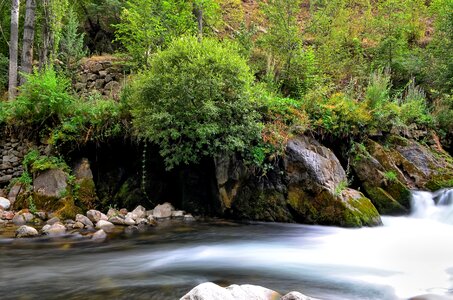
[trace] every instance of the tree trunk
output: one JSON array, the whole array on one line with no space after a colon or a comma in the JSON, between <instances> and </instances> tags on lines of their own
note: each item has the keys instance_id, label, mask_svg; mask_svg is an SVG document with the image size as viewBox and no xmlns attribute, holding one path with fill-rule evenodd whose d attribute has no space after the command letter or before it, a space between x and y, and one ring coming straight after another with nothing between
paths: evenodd
<instances>
[{"instance_id":1,"label":"tree trunk","mask_svg":"<svg viewBox=\"0 0 453 300\"><path fill-rule=\"evenodd\" d=\"M33 52L34 35L35 27L35 18L36 4L35 0L27 0L26 5L26 11L24 27L23 42L22 56L21 67L21 72L26 74L30 74L32 70ZM25 83L26 79L22 74L20 77L20 83L21 85Z\"/></svg>"},{"instance_id":2,"label":"tree trunk","mask_svg":"<svg viewBox=\"0 0 453 300\"><path fill-rule=\"evenodd\" d=\"M193 11L197 20L198 32L198 41L201 42L203 37L203 9L201 5L202 4L195 4Z\"/></svg>"},{"instance_id":3,"label":"tree trunk","mask_svg":"<svg viewBox=\"0 0 453 300\"><path fill-rule=\"evenodd\" d=\"M12 0L11 15L11 29L9 53L10 54L9 67L9 81L8 96L9 100L13 100L16 96L17 90L17 84L18 62L18 40L19 10L20 0Z\"/></svg>"},{"instance_id":4,"label":"tree trunk","mask_svg":"<svg viewBox=\"0 0 453 300\"><path fill-rule=\"evenodd\" d=\"M50 0L42 0L44 15L43 34L42 32L43 40L43 44L40 53L40 70L48 66L49 62L49 55L53 48L53 42L54 38L51 26L52 22L52 18L51 5Z\"/></svg>"}]
</instances>

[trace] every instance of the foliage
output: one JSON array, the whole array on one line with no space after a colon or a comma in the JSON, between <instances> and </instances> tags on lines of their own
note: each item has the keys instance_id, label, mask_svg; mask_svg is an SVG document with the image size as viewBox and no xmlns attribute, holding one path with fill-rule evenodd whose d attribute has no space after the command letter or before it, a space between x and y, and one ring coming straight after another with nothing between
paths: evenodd
<instances>
[{"instance_id":1,"label":"foliage","mask_svg":"<svg viewBox=\"0 0 453 300\"><path fill-rule=\"evenodd\" d=\"M385 179L391 182L393 182L397 181L398 178L396 173L393 171L388 171L383 174Z\"/></svg>"},{"instance_id":2,"label":"foliage","mask_svg":"<svg viewBox=\"0 0 453 300\"><path fill-rule=\"evenodd\" d=\"M341 196L344 190L345 191L347 189L349 184L347 180L341 180L338 185L335 187L334 191L334 195L337 196Z\"/></svg>"},{"instance_id":3,"label":"foliage","mask_svg":"<svg viewBox=\"0 0 453 300\"><path fill-rule=\"evenodd\" d=\"M434 112L434 117L436 124L440 131L442 135L453 135L453 95L443 94L445 95L441 95L435 105L436 109Z\"/></svg>"},{"instance_id":4,"label":"foliage","mask_svg":"<svg viewBox=\"0 0 453 300\"><path fill-rule=\"evenodd\" d=\"M250 89L253 79L245 60L237 54L237 47L228 43L220 43L212 39L205 39L200 43L194 37L186 37L174 41L168 49L157 54L151 62L149 71L145 72L136 82L134 91L130 98L134 125L139 136L159 145L161 154L165 161L166 167L170 169L178 165L198 162L200 158L226 152L244 152L258 139L261 129L257 114L252 106Z\"/></svg>"},{"instance_id":5,"label":"foliage","mask_svg":"<svg viewBox=\"0 0 453 300\"><path fill-rule=\"evenodd\" d=\"M0 93L4 90L6 90L8 82L8 73L9 59L1 53L0 54Z\"/></svg>"},{"instance_id":6,"label":"foliage","mask_svg":"<svg viewBox=\"0 0 453 300\"><path fill-rule=\"evenodd\" d=\"M37 174L47 170L54 169L61 169L68 172L71 171L63 159L59 157L51 156L40 155L39 150L32 150L26 154L23 160L24 171L30 174Z\"/></svg>"},{"instance_id":7,"label":"foliage","mask_svg":"<svg viewBox=\"0 0 453 300\"><path fill-rule=\"evenodd\" d=\"M426 96L423 90L419 87L415 85L413 80L409 85L404 99L401 105L401 120L405 125L415 124L423 126L428 126L432 124L433 120L429 113L427 105Z\"/></svg>"}]
</instances>

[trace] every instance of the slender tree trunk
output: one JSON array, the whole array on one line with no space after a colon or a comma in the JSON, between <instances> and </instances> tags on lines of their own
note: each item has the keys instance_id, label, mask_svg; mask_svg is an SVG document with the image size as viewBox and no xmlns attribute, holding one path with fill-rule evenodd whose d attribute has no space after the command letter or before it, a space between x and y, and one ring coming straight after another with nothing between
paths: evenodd
<instances>
[{"instance_id":1,"label":"slender tree trunk","mask_svg":"<svg viewBox=\"0 0 453 300\"><path fill-rule=\"evenodd\" d=\"M40 53L40 69L46 68L49 64L49 56L53 48L53 42L54 38L51 26L52 26L51 0L42 0L44 15L43 34L42 32L43 40L43 44Z\"/></svg>"},{"instance_id":2,"label":"slender tree trunk","mask_svg":"<svg viewBox=\"0 0 453 300\"><path fill-rule=\"evenodd\" d=\"M19 16L19 12L20 0L12 0L11 15L11 23L10 46L9 51L10 56L9 65L9 87L8 92L9 92L8 96L9 100L13 100L16 96L17 90L17 84L18 62L18 34Z\"/></svg>"},{"instance_id":3,"label":"slender tree trunk","mask_svg":"<svg viewBox=\"0 0 453 300\"><path fill-rule=\"evenodd\" d=\"M21 66L21 72L28 74L30 74L32 70L33 52L34 35L35 27L35 18L36 4L35 0L27 0L26 5L26 11L24 28L23 41L22 57ZM25 76L20 75L20 84L22 85L26 80Z\"/></svg>"},{"instance_id":4,"label":"slender tree trunk","mask_svg":"<svg viewBox=\"0 0 453 300\"><path fill-rule=\"evenodd\" d=\"M198 41L201 42L203 37L203 10L200 4L199 4L195 6L194 11L195 15L197 19L198 33Z\"/></svg>"}]
</instances>

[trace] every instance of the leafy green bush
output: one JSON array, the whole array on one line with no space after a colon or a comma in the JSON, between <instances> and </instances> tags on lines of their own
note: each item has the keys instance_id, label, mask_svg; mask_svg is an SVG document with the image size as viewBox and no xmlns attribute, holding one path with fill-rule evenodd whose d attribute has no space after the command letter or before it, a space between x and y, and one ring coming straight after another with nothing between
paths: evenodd
<instances>
[{"instance_id":1,"label":"leafy green bush","mask_svg":"<svg viewBox=\"0 0 453 300\"><path fill-rule=\"evenodd\" d=\"M32 75L27 75L27 80L25 84L20 87L20 92L17 98L13 101L9 102L4 105L4 118L7 122L16 126L24 126L31 127L36 130L40 130L47 127L52 127L61 122L74 100L74 98L68 93L70 86L69 81L57 75L53 69L47 69L42 72L35 71Z\"/></svg>"},{"instance_id":2,"label":"leafy green bush","mask_svg":"<svg viewBox=\"0 0 453 300\"><path fill-rule=\"evenodd\" d=\"M449 95L441 95L437 101L435 107L437 108L434 112L434 117L437 127L440 131L441 135L445 136L448 135L453 136L453 95Z\"/></svg>"},{"instance_id":3,"label":"leafy green bush","mask_svg":"<svg viewBox=\"0 0 453 300\"><path fill-rule=\"evenodd\" d=\"M413 80L409 85L407 89L406 95L402 104L401 105L401 120L405 125L415 124L424 126L428 126L432 124L433 120L431 115L429 114L425 94L421 88L415 85Z\"/></svg>"},{"instance_id":4,"label":"leafy green bush","mask_svg":"<svg viewBox=\"0 0 453 300\"><path fill-rule=\"evenodd\" d=\"M6 90L8 82L8 75L9 59L1 53L0 54L0 92L4 90Z\"/></svg>"},{"instance_id":5,"label":"leafy green bush","mask_svg":"<svg viewBox=\"0 0 453 300\"><path fill-rule=\"evenodd\" d=\"M132 109L133 123L139 136L158 145L168 169L181 164L197 163L202 157L228 152L242 152L247 150L253 142L259 139L261 128L258 115L253 106L250 89L253 82L253 77L245 60L238 54L235 46L228 43L220 43L212 39L205 39L200 44L195 37L185 37L174 41L167 50L157 53L151 62L150 69L137 80L130 99Z\"/></svg>"}]
</instances>

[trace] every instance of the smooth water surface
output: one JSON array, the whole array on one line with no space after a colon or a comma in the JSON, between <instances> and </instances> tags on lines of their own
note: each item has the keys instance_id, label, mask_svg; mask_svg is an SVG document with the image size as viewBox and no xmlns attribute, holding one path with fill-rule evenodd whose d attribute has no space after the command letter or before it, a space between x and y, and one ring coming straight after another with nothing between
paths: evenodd
<instances>
[{"instance_id":1,"label":"smooth water surface","mask_svg":"<svg viewBox=\"0 0 453 300\"><path fill-rule=\"evenodd\" d=\"M197 284L210 281L223 285L247 283L261 285L284 293L294 290L323 299L404 299L423 294L453 295L453 218L453 191L442 191L435 194L414 191L414 214L409 217L383 217L384 226L376 228L348 229L329 227L288 224L238 224L226 222L162 224L148 232L133 237L117 236L102 245L85 241L19 240L0 239L0 299L178 299Z\"/></svg>"}]
</instances>

